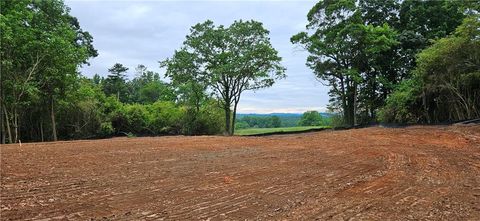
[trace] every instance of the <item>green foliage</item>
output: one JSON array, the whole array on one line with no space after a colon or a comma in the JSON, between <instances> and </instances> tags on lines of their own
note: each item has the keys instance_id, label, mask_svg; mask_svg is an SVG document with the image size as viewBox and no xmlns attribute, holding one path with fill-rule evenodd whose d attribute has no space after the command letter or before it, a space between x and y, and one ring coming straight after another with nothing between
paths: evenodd
<instances>
[{"instance_id":1,"label":"green foliage","mask_svg":"<svg viewBox=\"0 0 480 221\"><path fill-rule=\"evenodd\" d=\"M183 44L182 48L174 53L173 57L162 62L162 66L167 68L166 76L170 77L174 83L184 86L191 86L190 94L194 95L194 101L198 112L198 105L201 101L202 94L206 90L212 91L220 102L225 114L225 128L227 134L233 134L234 128L230 124L235 123L236 109L242 92L246 90L255 90L272 86L275 81L284 77L284 69L280 63L281 59L271 44L268 36L269 32L263 27L262 23L255 21L236 21L228 27L221 25L216 27L212 21L208 20L192 27ZM230 112L233 106L233 114Z\"/></svg>"},{"instance_id":2,"label":"green foliage","mask_svg":"<svg viewBox=\"0 0 480 221\"><path fill-rule=\"evenodd\" d=\"M124 102L128 101L128 87L126 81L126 74L125 74L128 70L128 68L119 63L117 63L108 70L110 73L104 81L103 84L103 89L106 95L109 96L115 96L119 101Z\"/></svg>"},{"instance_id":3,"label":"green foliage","mask_svg":"<svg viewBox=\"0 0 480 221\"><path fill-rule=\"evenodd\" d=\"M387 104L382 110L380 119L385 122L396 122L407 123L428 122L432 123L437 122L452 121L476 118L480 117L480 62L479 58L480 52L480 18L478 15L467 18L456 30L455 33L450 36L438 40L431 46L420 53L417 60L418 64L413 78L403 82L391 96L387 99Z\"/></svg>"},{"instance_id":4,"label":"green foliage","mask_svg":"<svg viewBox=\"0 0 480 221\"><path fill-rule=\"evenodd\" d=\"M149 104L153 103L157 101L176 101L177 96L173 87L169 84L162 81L159 74L155 72L148 70L146 66L142 65L138 65L136 69L136 77L130 81L126 82L127 86L129 89L129 96L128 103L136 103Z\"/></svg>"},{"instance_id":5,"label":"green foliage","mask_svg":"<svg viewBox=\"0 0 480 221\"><path fill-rule=\"evenodd\" d=\"M326 123L322 116L321 116L319 112L315 111L306 111L302 116L298 124L298 126L315 126L326 125Z\"/></svg>"},{"instance_id":6,"label":"green foliage","mask_svg":"<svg viewBox=\"0 0 480 221\"><path fill-rule=\"evenodd\" d=\"M66 94L76 90L76 83L79 79L77 69L80 65L85 64L90 57L94 57L98 54L92 45L92 38L89 33L81 29L76 18L69 15L69 8L64 5L63 1L56 0L48 1L36 1L21 0L17 1L0 1L1 13L0 17L1 37L0 53L2 58L0 63L2 71L0 93L0 118L2 138L7 134L9 142L16 142L21 139L20 135L24 135L28 140L28 134L36 134L30 125L38 125L42 139L46 137L44 133L47 129L43 118L45 118L44 112L49 112L50 122L48 131L54 141L57 137L56 123L55 118L56 106ZM30 122L22 122L26 119ZM34 119L33 115L39 117Z\"/></svg>"},{"instance_id":7,"label":"green foliage","mask_svg":"<svg viewBox=\"0 0 480 221\"><path fill-rule=\"evenodd\" d=\"M181 108L175 105L175 103L168 101L159 101L147 106L147 108L150 114L149 127L154 134L179 134L181 131L180 127L182 127L180 123L183 116L184 112Z\"/></svg>"},{"instance_id":8,"label":"green foliage","mask_svg":"<svg viewBox=\"0 0 480 221\"><path fill-rule=\"evenodd\" d=\"M207 103L200 108L200 112L192 114L192 110L184 106L180 106L170 101L158 101L152 104L122 104L121 107L109 115L116 134L121 134L132 133L138 135L155 135L178 134L186 134L190 135L199 134L219 134L223 129L221 109L215 106L211 103Z\"/></svg>"},{"instance_id":9,"label":"green foliage","mask_svg":"<svg viewBox=\"0 0 480 221\"><path fill-rule=\"evenodd\" d=\"M106 98L99 87L93 84L87 78L80 78L75 87L77 89L71 91L57 102L57 113L58 133L59 137L73 139L93 137L101 130L100 128L104 118L104 114L102 111L103 102Z\"/></svg>"},{"instance_id":10,"label":"green foliage","mask_svg":"<svg viewBox=\"0 0 480 221\"><path fill-rule=\"evenodd\" d=\"M330 117L329 121L329 125L333 128L341 128L348 127L351 125L346 124L344 120L343 116L339 115L334 115Z\"/></svg>"},{"instance_id":11,"label":"green foliage","mask_svg":"<svg viewBox=\"0 0 480 221\"><path fill-rule=\"evenodd\" d=\"M102 137L107 137L113 135L114 133L115 132L111 122L103 122L102 124L101 122L99 134Z\"/></svg>"},{"instance_id":12,"label":"green foliage","mask_svg":"<svg viewBox=\"0 0 480 221\"><path fill-rule=\"evenodd\" d=\"M136 68L136 76L130 80L126 77L128 68L118 63L108 70L106 79L97 74L90 79L80 76L78 68L89 63L88 59L97 56L92 36L81 28L77 19L70 15L70 9L60 0L40 1L19 0L15 1L0 1L0 71L0 142L36 141L85 138L123 135L204 134L233 133L235 128L292 126L300 120L302 125L320 125L347 126L369 123L377 119L384 122L407 123L453 121L480 117L480 30L479 5L477 1L427 0L361 0L319 1L308 13L306 31L292 37L290 41L302 45L310 54L306 62L318 79L331 87L329 109L336 113L332 118L324 119L316 112L305 113L301 120L296 117L246 117L236 120L236 109L243 91L269 87L285 76L280 57L270 42L268 30L258 21L236 21L228 27L208 21L193 26L180 49L171 58L161 62L161 66L167 68L165 76L170 79L169 83L162 81L159 74L149 70L142 64Z\"/></svg>"},{"instance_id":13,"label":"green foliage","mask_svg":"<svg viewBox=\"0 0 480 221\"><path fill-rule=\"evenodd\" d=\"M280 118L277 116L248 116L248 115L239 118L236 123L241 125L235 127L241 130L242 126L244 128L277 128L282 126L282 122Z\"/></svg>"},{"instance_id":14,"label":"green foliage","mask_svg":"<svg viewBox=\"0 0 480 221\"><path fill-rule=\"evenodd\" d=\"M251 127L247 122L239 120L239 121L236 122L235 126L238 132L238 129L242 129L251 128Z\"/></svg>"},{"instance_id":15,"label":"green foliage","mask_svg":"<svg viewBox=\"0 0 480 221\"><path fill-rule=\"evenodd\" d=\"M176 97L174 92L172 88L167 84L160 81L153 81L155 82L150 82L146 84L142 87L140 89L138 92L138 101L145 104L152 103L156 101L174 101Z\"/></svg>"},{"instance_id":16,"label":"green foliage","mask_svg":"<svg viewBox=\"0 0 480 221\"><path fill-rule=\"evenodd\" d=\"M341 110L345 122L349 125L354 125L357 106L363 105L363 110L368 113L382 104L375 101L379 95L375 94L389 83L383 85L378 83L378 78L389 79L381 75L386 64L381 62L387 52L399 44L396 31L386 23L374 25L380 21L371 21L376 15L372 17L366 16L372 10L362 11L361 6L365 6L364 1L358 2L350 0L348 1L321 1L312 8L307 17L309 21L306 32L302 32L292 37L290 41L303 45L310 54L307 60L307 64L313 71L318 80L325 82L332 87L329 94L332 98L331 103L331 109ZM359 99L359 93L364 94L364 98ZM362 101L374 101L369 103L365 102L362 105ZM379 19L385 19L381 15Z\"/></svg>"},{"instance_id":17,"label":"green foliage","mask_svg":"<svg viewBox=\"0 0 480 221\"><path fill-rule=\"evenodd\" d=\"M281 123L282 125L280 118L277 116L272 116L271 121L272 121L271 124L273 128L277 128L281 127Z\"/></svg>"},{"instance_id":18,"label":"green foliage","mask_svg":"<svg viewBox=\"0 0 480 221\"><path fill-rule=\"evenodd\" d=\"M380 110L378 115L379 121L383 122L394 123L415 123L419 122L419 116L421 116L421 109L417 108L421 105L421 99L420 95L422 90L420 80L415 78L414 78L403 81L394 92L390 95L386 102L385 106Z\"/></svg>"},{"instance_id":19,"label":"green foliage","mask_svg":"<svg viewBox=\"0 0 480 221\"><path fill-rule=\"evenodd\" d=\"M419 51L430 45L433 40L448 36L460 23L467 14L474 14L479 7L466 1L454 1L448 0L428 1L408 0L404 1L392 0L381 1L373 0L345 0L341 1L319 1L310 11L307 16L308 21L307 30L291 37L292 42L303 46L311 53L307 60L307 64L314 72L317 79L329 85L331 89L329 93L331 97L329 109L343 116L343 121L346 125L367 124L377 118L377 111L385 104L385 100L401 81L409 78L416 65L415 56Z\"/></svg>"},{"instance_id":20,"label":"green foliage","mask_svg":"<svg viewBox=\"0 0 480 221\"><path fill-rule=\"evenodd\" d=\"M286 115L282 116L279 116L279 117L281 121L281 127L292 127L297 126L300 119L301 119L301 115Z\"/></svg>"},{"instance_id":21,"label":"green foliage","mask_svg":"<svg viewBox=\"0 0 480 221\"><path fill-rule=\"evenodd\" d=\"M183 118L183 133L191 135L194 134L220 134L224 129L224 125L225 117L222 109L218 107L216 101L210 100L200 107L198 113L196 109L188 108Z\"/></svg>"},{"instance_id":22,"label":"green foliage","mask_svg":"<svg viewBox=\"0 0 480 221\"><path fill-rule=\"evenodd\" d=\"M145 106L137 104L131 104L129 105L124 105L124 107L123 112L126 119L126 125L123 126L125 127L119 130L122 131L129 131L135 134L142 134L146 133L148 124L149 116L149 112L147 112L147 110Z\"/></svg>"}]
</instances>

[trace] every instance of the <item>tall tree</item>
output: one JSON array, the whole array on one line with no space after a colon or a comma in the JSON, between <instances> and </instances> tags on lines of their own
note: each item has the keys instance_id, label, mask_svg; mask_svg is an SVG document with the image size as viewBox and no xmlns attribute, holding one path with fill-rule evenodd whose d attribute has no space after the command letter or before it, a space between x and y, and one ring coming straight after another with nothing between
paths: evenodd
<instances>
[{"instance_id":1,"label":"tall tree","mask_svg":"<svg viewBox=\"0 0 480 221\"><path fill-rule=\"evenodd\" d=\"M469 2L475 2L468 0L406 0L401 3L399 11L399 22L397 28L399 32L399 41L401 42L399 52L404 67L401 71L403 75L409 76L411 72L416 66L416 55L422 50L431 45L432 41L438 39L442 38L453 32L461 23L465 17L465 13L471 6Z\"/></svg>"},{"instance_id":2,"label":"tall tree","mask_svg":"<svg viewBox=\"0 0 480 221\"><path fill-rule=\"evenodd\" d=\"M173 85L177 88L177 92L180 96L180 101L194 108L195 111L198 112L202 103L208 100L208 95L206 92L208 85L208 83L203 75L201 67L202 66L201 61L195 54L190 52L185 49L180 50L175 52L172 58L160 62L160 66L168 68L164 76L170 79Z\"/></svg>"},{"instance_id":3,"label":"tall tree","mask_svg":"<svg viewBox=\"0 0 480 221\"><path fill-rule=\"evenodd\" d=\"M330 108L342 113L346 124L351 125L361 123L367 123L376 119L376 113L384 104L387 97L402 80L409 78L415 66L415 54L430 44L433 39L443 37L453 31L455 27L459 25L467 8L471 6L464 1L438 0L414 0L410 1L390 0L383 1L375 0L353 0L337 1L321 0L310 11L307 16L309 23L306 31L292 37L292 42L301 44L311 53L306 63L315 73L318 79L332 87L330 93L331 99ZM432 14L439 15L432 18Z\"/></svg>"},{"instance_id":4,"label":"tall tree","mask_svg":"<svg viewBox=\"0 0 480 221\"><path fill-rule=\"evenodd\" d=\"M131 91L130 93L131 97L130 102L137 103L141 103L146 104L153 103L160 100L165 101L176 101L176 96L174 91L171 85L167 83L162 81L159 74L155 72L148 70L146 66L142 65L138 65L136 69L136 77L132 81L128 82Z\"/></svg>"},{"instance_id":5,"label":"tall tree","mask_svg":"<svg viewBox=\"0 0 480 221\"><path fill-rule=\"evenodd\" d=\"M310 54L307 60L307 65L312 69L319 80L327 83L331 88L330 92L331 100L330 108L335 109L339 109L343 114L344 120L347 125L353 125L357 123L356 117L358 105L359 87L368 82L375 83L377 78L369 63L369 56L380 53L388 50L397 43L395 39L396 35L394 30L387 24L380 26L366 25L362 15L362 11L358 9L357 2L353 0L346 1L321 1L314 6L310 11L307 16L309 22L306 32L302 32L292 37L290 41L303 45ZM371 84L371 89L366 89L376 92L376 86Z\"/></svg>"},{"instance_id":6,"label":"tall tree","mask_svg":"<svg viewBox=\"0 0 480 221\"><path fill-rule=\"evenodd\" d=\"M272 86L276 80L285 77L283 68L280 63L281 59L271 44L268 35L268 30L264 29L262 23L254 21L236 21L228 27L220 26L216 27L210 20L192 27L188 36L181 49L175 52L174 57L161 63L167 67L167 75L176 76L189 75L184 79L196 79L200 81L218 97L225 114L225 123L226 133L230 135L234 134L234 126L237 107L242 93L246 90L255 90Z\"/></svg>"},{"instance_id":7,"label":"tall tree","mask_svg":"<svg viewBox=\"0 0 480 221\"><path fill-rule=\"evenodd\" d=\"M324 122L323 118L318 111L306 111L308 112L304 112L299 122L298 123L299 126L319 126L324 124Z\"/></svg>"},{"instance_id":8,"label":"tall tree","mask_svg":"<svg viewBox=\"0 0 480 221\"><path fill-rule=\"evenodd\" d=\"M1 71L2 80L0 81L1 87L1 93L0 108L2 120L2 137L7 137L9 143L17 142L19 135L19 119L21 107L27 105L31 97L35 97L38 93L38 84L33 80L34 75L38 73L39 64L43 57L39 48L40 42L35 41L35 36L34 29L30 26L34 13L29 7L30 1L0 1L1 14L0 18L1 36L1 51ZM4 138L1 142L5 142Z\"/></svg>"},{"instance_id":9,"label":"tall tree","mask_svg":"<svg viewBox=\"0 0 480 221\"><path fill-rule=\"evenodd\" d=\"M2 30L2 72L6 73L2 83L2 105L4 112L7 130L9 135L10 142L17 142L20 138L21 115L20 110L24 111L27 109L19 107L37 104L41 105L43 100L48 100L52 124L52 138L56 141L56 134L54 108L54 103L57 96L62 93L70 86L77 74L76 70L81 64L85 64L89 57L96 56L96 52L92 45L92 38L89 33L81 29L76 18L69 15L69 8L64 5L63 1L32 1L22 0L20 1L2 1L0 6L2 10L1 22Z\"/></svg>"},{"instance_id":10,"label":"tall tree","mask_svg":"<svg viewBox=\"0 0 480 221\"><path fill-rule=\"evenodd\" d=\"M97 52L92 45L92 38L90 34L82 30L77 19L69 14L70 9L61 1L39 1L33 3L32 8L39 13L34 14L32 22L32 26L37 27L42 31L36 33L38 40L47 38L46 42L49 46L47 51L44 53L45 57L39 77L43 85L42 90L49 106L52 130L53 141L57 141L57 134L55 114L55 102L65 96L66 93L74 87L79 75L77 69L83 64L88 64L87 60L91 57L97 56Z\"/></svg>"},{"instance_id":11,"label":"tall tree","mask_svg":"<svg viewBox=\"0 0 480 221\"><path fill-rule=\"evenodd\" d=\"M128 90L126 82L126 73L128 70L128 68L119 63L115 63L108 71L109 73L107 77L104 82L103 87L105 94L109 96L114 95L119 101L126 102L128 99L127 94Z\"/></svg>"},{"instance_id":12,"label":"tall tree","mask_svg":"<svg viewBox=\"0 0 480 221\"><path fill-rule=\"evenodd\" d=\"M381 110L381 120L387 122L412 123L427 122L431 123L442 122L449 122L468 119L480 118L480 43L479 39L480 33L480 17L477 15L468 18L456 29L455 33L445 38L440 39L420 53L417 60L418 65L415 70L412 78L403 82L387 100L387 105Z\"/></svg>"}]
</instances>

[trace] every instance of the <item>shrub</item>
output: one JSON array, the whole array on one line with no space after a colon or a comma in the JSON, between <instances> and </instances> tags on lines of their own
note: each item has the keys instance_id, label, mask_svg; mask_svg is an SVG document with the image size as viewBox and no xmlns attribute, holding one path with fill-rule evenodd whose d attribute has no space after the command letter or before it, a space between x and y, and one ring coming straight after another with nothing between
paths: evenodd
<instances>
[{"instance_id":1,"label":"shrub","mask_svg":"<svg viewBox=\"0 0 480 221\"><path fill-rule=\"evenodd\" d=\"M150 133L149 129L147 128L147 124L149 116L148 117L149 114L146 109L147 108L143 105L137 104L134 104L130 105L125 105L125 111L127 122L127 126L126 131L128 131L135 134L146 134Z\"/></svg>"},{"instance_id":2,"label":"shrub","mask_svg":"<svg viewBox=\"0 0 480 221\"><path fill-rule=\"evenodd\" d=\"M315 111L306 111L302 116L299 122L299 126L319 126L324 124L323 119L319 112Z\"/></svg>"},{"instance_id":3,"label":"shrub","mask_svg":"<svg viewBox=\"0 0 480 221\"><path fill-rule=\"evenodd\" d=\"M216 105L215 102L208 102L199 108L199 112L195 108L189 107L184 107L184 114L182 120L182 134L193 135L219 134L223 132L224 125L224 121L223 110Z\"/></svg>"},{"instance_id":4,"label":"shrub","mask_svg":"<svg viewBox=\"0 0 480 221\"><path fill-rule=\"evenodd\" d=\"M112 135L114 133L114 129L111 122L103 122L102 124L101 122L99 134L103 137L107 137Z\"/></svg>"},{"instance_id":5,"label":"shrub","mask_svg":"<svg viewBox=\"0 0 480 221\"><path fill-rule=\"evenodd\" d=\"M149 127L154 134L179 134L181 130L181 120L183 114L181 108L177 107L174 102L166 101L158 101L150 105L149 104L147 108L150 113L150 118L148 122Z\"/></svg>"},{"instance_id":6,"label":"shrub","mask_svg":"<svg viewBox=\"0 0 480 221\"><path fill-rule=\"evenodd\" d=\"M421 91L421 85L418 79L412 78L413 79L406 80L401 83L391 95L387 98L385 106L381 108L378 114L378 121L386 123L417 123L419 120L419 116L421 116L421 104L419 100Z\"/></svg>"}]
</instances>

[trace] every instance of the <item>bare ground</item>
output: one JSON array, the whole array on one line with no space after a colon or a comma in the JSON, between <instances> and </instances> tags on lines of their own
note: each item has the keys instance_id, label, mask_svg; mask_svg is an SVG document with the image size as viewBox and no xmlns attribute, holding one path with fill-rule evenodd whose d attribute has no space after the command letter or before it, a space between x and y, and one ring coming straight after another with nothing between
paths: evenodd
<instances>
[{"instance_id":1,"label":"bare ground","mask_svg":"<svg viewBox=\"0 0 480 221\"><path fill-rule=\"evenodd\" d=\"M1 195L0 220L52 220L61 219L84 220L94 219L137 220L315 220L480 220L480 126L467 126L429 127L419 126L400 129L373 128L263 137L228 137L212 136L190 137L122 138L101 140L26 144L1 146Z\"/></svg>"}]
</instances>

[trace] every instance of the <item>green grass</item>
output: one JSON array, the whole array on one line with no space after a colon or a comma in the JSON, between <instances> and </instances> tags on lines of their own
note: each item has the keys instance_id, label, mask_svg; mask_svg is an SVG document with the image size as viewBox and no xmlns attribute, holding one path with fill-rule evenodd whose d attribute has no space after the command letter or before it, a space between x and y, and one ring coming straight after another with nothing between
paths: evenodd
<instances>
[{"instance_id":1,"label":"green grass","mask_svg":"<svg viewBox=\"0 0 480 221\"><path fill-rule=\"evenodd\" d=\"M331 127L327 126L300 126L298 127L293 127L273 128L252 128L242 129L238 129L235 131L235 135L254 135L267 133L280 132L293 132L304 131L312 129L329 128Z\"/></svg>"}]
</instances>

